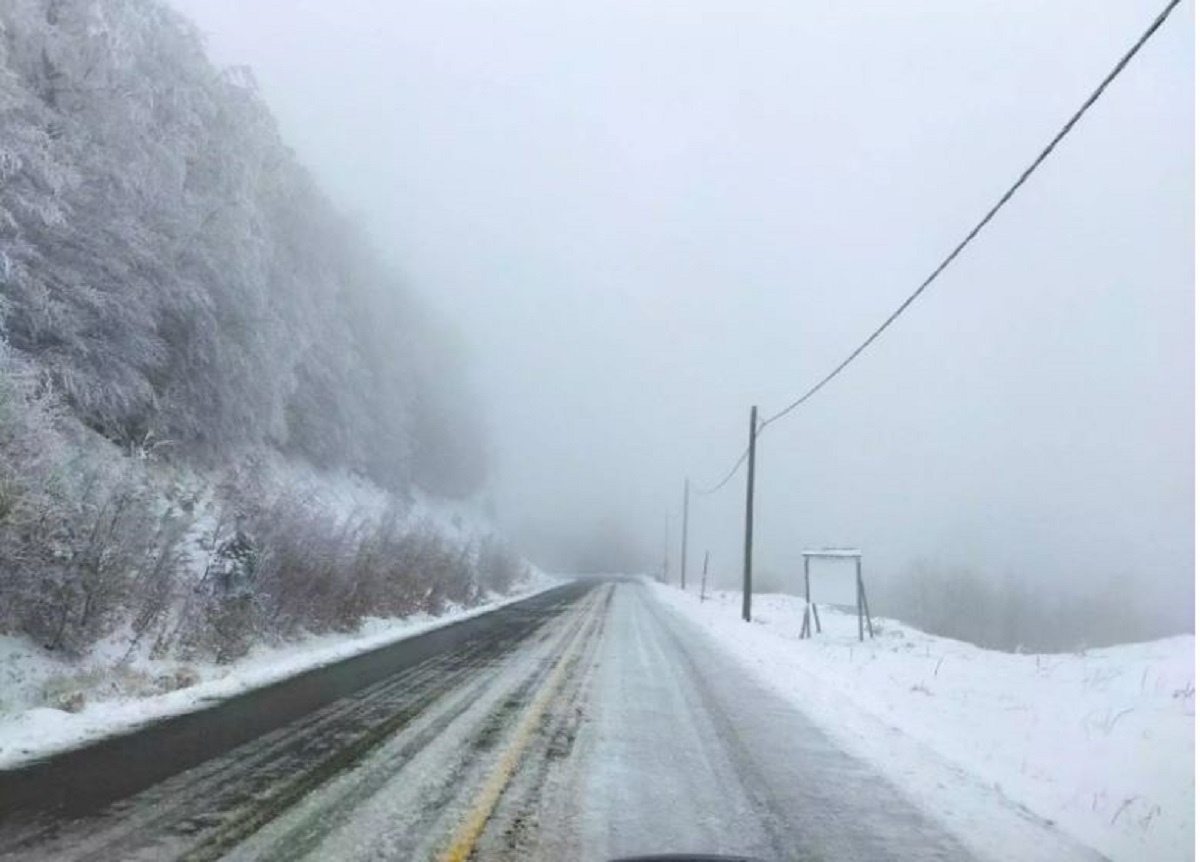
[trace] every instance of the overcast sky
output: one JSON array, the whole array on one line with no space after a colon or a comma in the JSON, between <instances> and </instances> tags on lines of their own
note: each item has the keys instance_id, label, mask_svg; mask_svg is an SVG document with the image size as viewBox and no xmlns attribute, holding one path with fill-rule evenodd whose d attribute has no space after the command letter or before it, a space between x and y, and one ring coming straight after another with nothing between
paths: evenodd
<instances>
[{"instance_id":1,"label":"overcast sky","mask_svg":"<svg viewBox=\"0 0 1200 862\"><path fill-rule=\"evenodd\" d=\"M717 479L744 446L751 403L771 414L820 377L913 290L1059 127L1158 11L1160 0L878 3L562 0L172 0L201 26L217 63L250 65L288 140L342 209L356 216L431 303L458 323L486 397L496 461L494 496L502 519L517 531L570 534L603 518L623 518L657 556L667 510L677 528L684 475L702 484ZM1193 5L1186 1L1033 181L888 335L810 404L761 437L757 559L764 571L793 574L801 546L860 545L869 578L904 572L917 558L970 565L992 576L1103 585L1121 573L1177 624L1190 624L1193 586ZM742 478L718 496L693 501L693 568L708 548L723 578L740 571Z\"/></svg>"}]
</instances>

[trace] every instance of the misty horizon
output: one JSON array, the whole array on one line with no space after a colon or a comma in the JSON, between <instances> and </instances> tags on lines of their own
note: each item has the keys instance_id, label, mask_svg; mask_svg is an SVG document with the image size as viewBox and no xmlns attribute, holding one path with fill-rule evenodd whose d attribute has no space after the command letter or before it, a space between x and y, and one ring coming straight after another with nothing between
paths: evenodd
<instances>
[{"instance_id":1,"label":"misty horizon","mask_svg":"<svg viewBox=\"0 0 1200 862\"><path fill-rule=\"evenodd\" d=\"M660 568L665 549L677 578L683 482L715 483L745 447L750 405L772 414L825 374L908 295L1034 156L1158 10L1142 1L1096 11L1084 4L923 7L919 9L602 5L566 8L546 3L309 4L171 0L201 28L216 63L249 66L287 141L330 194L454 329L486 408L494 466L488 494L498 518L533 559L564 568L609 545L615 559ZM826 390L759 439L755 570L780 589L796 590L805 547L859 546L869 583L898 579L921 565L973 571L998 583L1015 579L1048 594L1119 590L1164 633L1193 628L1194 464L1192 9L1184 6L1023 191L903 319ZM710 551L714 584L740 584L744 474L715 495L691 500L690 573Z\"/></svg>"}]
</instances>

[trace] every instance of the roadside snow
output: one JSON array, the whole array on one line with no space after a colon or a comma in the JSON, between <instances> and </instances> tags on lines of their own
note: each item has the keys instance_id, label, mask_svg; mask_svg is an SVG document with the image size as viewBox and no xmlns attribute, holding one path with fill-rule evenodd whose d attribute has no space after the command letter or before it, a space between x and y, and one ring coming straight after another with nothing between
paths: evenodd
<instances>
[{"instance_id":1,"label":"roadside snow","mask_svg":"<svg viewBox=\"0 0 1200 862\"><path fill-rule=\"evenodd\" d=\"M741 593L715 592L702 603L693 595L655 583L654 590L664 603L691 619L738 657L763 683L801 708L851 751L867 759L941 819L957 819L968 802L947 789L933 758L970 776L1112 859L1190 860L1194 846L1194 637L1188 636L1072 654L1012 655L928 635L891 620L878 620L877 640L858 643L856 616L822 606L823 634L805 642L798 639L804 604L801 598L779 595L756 595L752 626L740 620ZM897 732L917 744L898 745ZM974 841L987 844L977 831Z\"/></svg>"},{"instance_id":2,"label":"roadside snow","mask_svg":"<svg viewBox=\"0 0 1200 862\"><path fill-rule=\"evenodd\" d=\"M482 605L470 609L453 608L441 616L418 615L404 619L367 619L355 635L334 634L314 636L276 647L257 647L242 659L228 665L190 664L135 655L126 660L119 638L99 645L84 662L68 663L52 658L24 638L0 637L0 769L7 769L110 736L125 733L167 717L189 712L316 667L324 666L523 599L561 584L561 580L531 568L532 577L507 596L494 595ZM77 713L44 705L59 692L82 692L85 704ZM185 687L162 693L165 679L168 686L184 683Z\"/></svg>"}]
</instances>

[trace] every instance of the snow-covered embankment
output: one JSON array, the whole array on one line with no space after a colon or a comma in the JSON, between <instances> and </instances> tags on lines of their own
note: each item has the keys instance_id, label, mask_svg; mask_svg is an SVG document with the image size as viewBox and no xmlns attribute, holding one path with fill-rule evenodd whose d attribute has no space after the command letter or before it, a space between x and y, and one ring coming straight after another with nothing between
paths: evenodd
<instances>
[{"instance_id":1,"label":"snow-covered embankment","mask_svg":"<svg viewBox=\"0 0 1200 862\"><path fill-rule=\"evenodd\" d=\"M209 649L154 651L150 639L134 633L129 625L122 625L78 656L50 650L27 637L0 634L0 770L197 709L278 681L525 598L562 582L521 561L523 576L498 593L480 583L470 603L436 602L434 612L418 611L399 618L370 614L344 630L320 633L302 629L290 637L259 638L244 655L223 663ZM381 521L390 514L398 499L369 483L343 475L322 473L280 461L265 473L266 494L320 502L323 514L335 524ZM488 538L500 538L493 524L472 503L438 500L415 490L405 502L404 529L432 531L457 553L469 554ZM188 614L187 596L206 581L225 518L209 477L187 475L196 514L185 542L188 553L177 595L169 609L173 619Z\"/></svg>"},{"instance_id":2,"label":"snow-covered embankment","mask_svg":"<svg viewBox=\"0 0 1200 862\"><path fill-rule=\"evenodd\" d=\"M961 808L979 803L961 790L946 794L944 775L961 773L967 785L993 790L1113 859L1192 859L1194 839L1194 637L1188 636L1069 654L1019 655L984 650L964 643L931 636L891 620L878 620L877 639L859 644L855 616L822 608L823 634L810 641L798 640L804 600L782 595L756 595L751 626L740 620L740 593L716 592L701 604L697 596L655 584L660 599L692 620L736 654L761 681L799 706L853 752L871 761L901 788L939 815L947 798Z\"/></svg>"},{"instance_id":3,"label":"snow-covered embankment","mask_svg":"<svg viewBox=\"0 0 1200 862\"><path fill-rule=\"evenodd\" d=\"M117 734L128 733L153 722L192 711L321 666L325 666L524 599L563 583L552 576L537 572L507 596L494 596L482 605L470 608L451 607L441 616L418 615L404 619L368 619L356 634L311 635L287 644L255 647L247 656L228 665L153 659L142 656L129 660L120 657L120 643L107 643L81 662L68 664L45 655L23 638L0 637L0 688L5 698L0 704L0 769L6 769ZM66 683L87 697L78 713L39 704ZM181 672L187 675L188 684L174 691L162 691L161 680L177 678Z\"/></svg>"}]
</instances>

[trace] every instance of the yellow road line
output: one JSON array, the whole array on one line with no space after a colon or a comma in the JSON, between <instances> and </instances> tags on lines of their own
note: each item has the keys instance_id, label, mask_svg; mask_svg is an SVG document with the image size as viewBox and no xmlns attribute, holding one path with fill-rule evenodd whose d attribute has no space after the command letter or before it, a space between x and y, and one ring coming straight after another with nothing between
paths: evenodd
<instances>
[{"instance_id":1,"label":"yellow road line","mask_svg":"<svg viewBox=\"0 0 1200 862\"><path fill-rule=\"evenodd\" d=\"M568 664L577 651L588 626L584 624L577 632L551 672L540 691L523 716L506 749L474 800L449 845L440 858L444 862L466 862L512 776L555 692L565 677ZM584 617L593 611L596 603L593 599Z\"/></svg>"}]
</instances>

